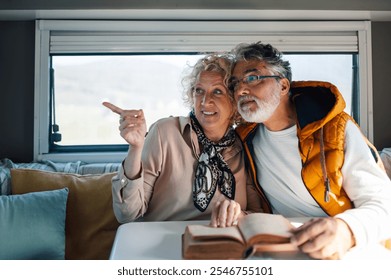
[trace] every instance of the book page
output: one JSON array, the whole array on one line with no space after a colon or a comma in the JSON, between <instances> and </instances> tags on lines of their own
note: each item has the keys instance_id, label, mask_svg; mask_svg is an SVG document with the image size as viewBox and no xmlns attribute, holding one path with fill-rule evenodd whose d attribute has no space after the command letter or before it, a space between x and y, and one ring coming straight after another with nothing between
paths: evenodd
<instances>
[{"instance_id":1,"label":"book page","mask_svg":"<svg viewBox=\"0 0 391 280\"><path fill-rule=\"evenodd\" d=\"M248 245L261 242L264 243L278 243L289 242L291 235L290 231L293 227L287 219L281 215L261 213L253 213L246 216L239 220L238 225L239 228L242 233L244 239Z\"/></svg>"},{"instance_id":2,"label":"book page","mask_svg":"<svg viewBox=\"0 0 391 280\"><path fill-rule=\"evenodd\" d=\"M242 259L245 247L239 231L237 227L223 228L215 228L199 225L188 225L182 237L182 255L184 259L191 259L208 260L217 259L221 260L226 259ZM196 234L194 236L190 233ZM237 240L239 236L240 241Z\"/></svg>"},{"instance_id":3,"label":"book page","mask_svg":"<svg viewBox=\"0 0 391 280\"><path fill-rule=\"evenodd\" d=\"M245 244L245 243L239 230L237 226L233 226L224 228L215 228L210 226L204 225L189 225L188 227L187 225L188 231L194 240L209 240L224 239L222 238L238 241L243 244Z\"/></svg>"}]
</instances>

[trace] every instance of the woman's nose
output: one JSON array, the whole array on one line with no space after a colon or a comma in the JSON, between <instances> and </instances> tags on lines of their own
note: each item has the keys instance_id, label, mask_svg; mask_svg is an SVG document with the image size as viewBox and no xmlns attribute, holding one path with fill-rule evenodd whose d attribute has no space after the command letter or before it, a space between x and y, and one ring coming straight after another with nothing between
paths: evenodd
<instances>
[{"instance_id":1,"label":"woman's nose","mask_svg":"<svg viewBox=\"0 0 391 280\"><path fill-rule=\"evenodd\" d=\"M202 96L202 101L201 102L203 105L208 103L209 102L211 98L209 94L204 94L203 98Z\"/></svg>"}]
</instances>

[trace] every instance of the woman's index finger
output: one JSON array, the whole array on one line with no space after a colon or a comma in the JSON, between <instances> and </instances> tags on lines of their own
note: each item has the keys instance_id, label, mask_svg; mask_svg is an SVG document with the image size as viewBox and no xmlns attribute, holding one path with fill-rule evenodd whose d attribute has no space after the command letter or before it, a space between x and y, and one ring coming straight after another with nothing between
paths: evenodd
<instances>
[{"instance_id":1,"label":"woman's index finger","mask_svg":"<svg viewBox=\"0 0 391 280\"><path fill-rule=\"evenodd\" d=\"M101 104L108 108L115 113L119 114L120 115L122 114L124 110L109 102L104 102Z\"/></svg>"}]
</instances>

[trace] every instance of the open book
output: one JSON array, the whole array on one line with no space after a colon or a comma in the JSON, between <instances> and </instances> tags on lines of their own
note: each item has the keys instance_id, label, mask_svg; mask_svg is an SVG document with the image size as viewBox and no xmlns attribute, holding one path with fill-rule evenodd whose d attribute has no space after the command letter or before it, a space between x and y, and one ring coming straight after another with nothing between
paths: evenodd
<instances>
[{"instance_id":1,"label":"open book","mask_svg":"<svg viewBox=\"0 0 391 280\"><path fill-rule=\"evenodd\" d=\"M233 226L224 228L214 228L207 225L188 225L185 230L183 237L182 247L183 259L243 259L256 252L294 252L298 251L298 247L290 242L292 225L286 218L280 215L260 213L252 213L240 219L237 226Z\"/></svg>"}]
</instances>

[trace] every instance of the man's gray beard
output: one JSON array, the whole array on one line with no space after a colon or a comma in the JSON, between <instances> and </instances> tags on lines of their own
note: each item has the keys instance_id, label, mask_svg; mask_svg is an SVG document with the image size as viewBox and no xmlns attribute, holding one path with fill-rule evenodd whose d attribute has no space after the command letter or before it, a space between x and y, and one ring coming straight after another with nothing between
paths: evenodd
<instances>
[{"instance_id":1,"label":"man's gray beard","mask_svg":"<svg viewBox=\"0 0 391 280\"><path fill-rule=\"evenodd\" d=\"M278 106L280 102L280 97L279 93L271 95L269 100L261 100L254 96L241 96L238 101L238 111L243 118L248 122L252 122L261 123L268 120L273 114ZM242 109L241 102L244 100L248 101L251 100L255 101L257 105L257 110L253 111L245 106Z\"/></svg>"}]
</instances>

